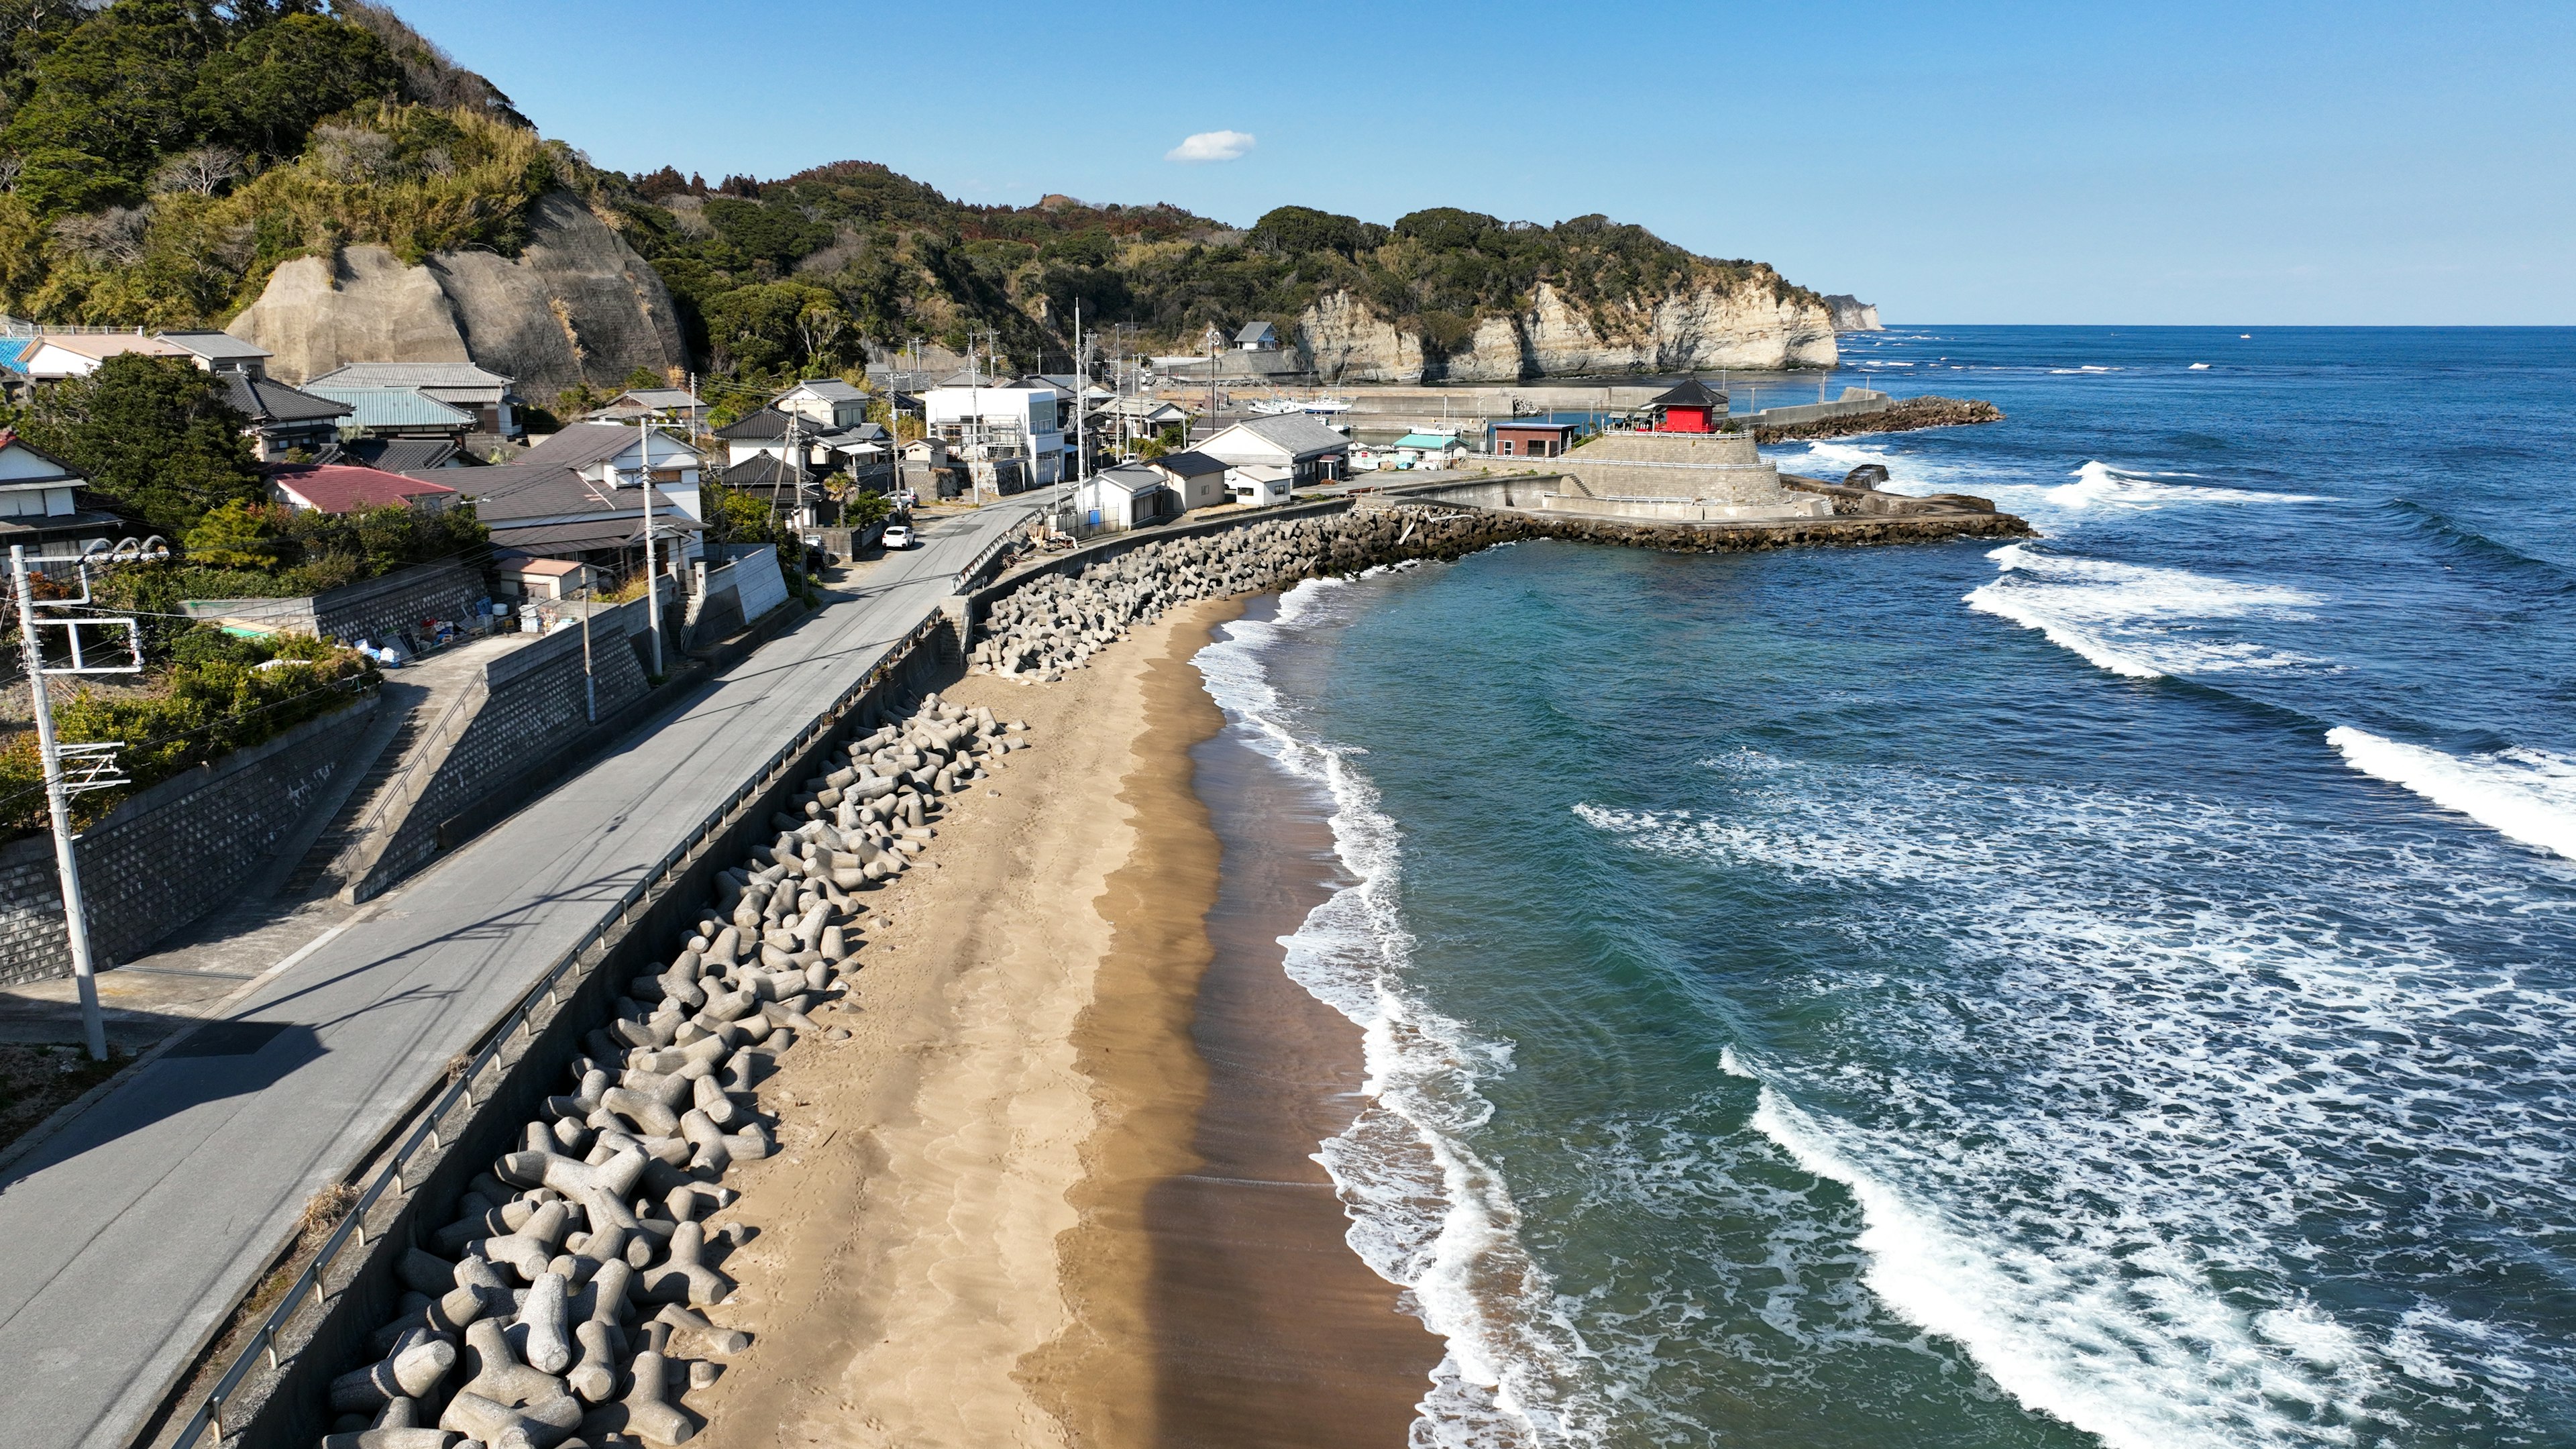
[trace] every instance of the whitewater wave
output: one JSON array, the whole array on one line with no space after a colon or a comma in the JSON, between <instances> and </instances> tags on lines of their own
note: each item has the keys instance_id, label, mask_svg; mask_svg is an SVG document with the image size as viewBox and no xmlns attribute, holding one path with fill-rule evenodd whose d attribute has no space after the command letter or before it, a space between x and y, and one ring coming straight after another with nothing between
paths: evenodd
<instances>
[{"instance_id":1,"label":"whitewater wave","mask_svg":"<svg viewBox=\"0 0 2576 1449\"><path fill-rule=\"evenodd\" d=\"M1580 819L1635 849L1828 893L1806 924L1860 944L1804 990L1835 1017L1792 1054L1729 1046L1720 1066L1761 1086L1748 1126L1803 1171L1844 1185L1859 1211L1863 1283L1898 1318L1959 1345L2016 1400L2125 1449L2422 1442L2428 1420L2520 1423L2576 1377L2576 1356L2538 1312L2464 1320L2427 1296L2408 1306L2410 1270L2428 1293L2520 1263L2527 1239L2576 1231L2576 1131L2532 1094L2576 1071L2576 1009L2550 975L2471 969L2444 947L2447 933L2488 934L2503 958L2547 954L2565 934L2563 892L2535 895L2502 857L2178 797L1929 778L1879 766L1741 767L1718 759L1729 803L1700 812L1575 807ZM2298 1282L2368 1270L2394 1302L2312 1302ZM2387 1250L2400 1229L2447 1256L2412 1268ZM1968 988L1919 990L1927 951Z\"/></svg>"},{"instance_id":2,"label":"whitewater wave","mask_svg":"<svg viewBox=\"0 0 2576 1449\"><path fill-rule=\"evenodd\" d=\"M1519 1213L1505 1180L1466 1141L1493 1110L1476 1084L1510 1068L1510 1044L1484 1039L1416 998L1405 980L1413 943L1399 916L1402 852L1399 828L1378 808L1375 788L1351 761L1361 752L1315 741L1296 727L1264 664L1264 653L1301 630L1333 617L1350 582L1324 579L1301 582L1282 596L1276 621L1237 620L1193 658L1210 694L1255 748L1329 797L1336 850L1351 879L1282 942L1291 979L1362 1028L1367 1104L1344 1133L1322 1145L1316 1157L1335 1182L1352 1222L1345 1240L1377 1274L1409 1291L1410 1305L1446 1347L1410 1434L1413 1449L1501 1449L1598 1443L1608 1423L1598 1394L1584 1385L1591 1355L1519 1239Z\"/></svg>"},{"instance_id":3,"label":"whitewater wave","mask_svg":"<svg viewBox=\"0 0 2576 1449\"><path fill-rule=\"evenodd\" d=\"M2323 601L2318 595L2284 585L2239 583L2183 570L2058 555L2015 542L1989 552L2001 575L1963 597L1971 608L2030 628L2103 669L2131 678L2181 677L2318 664L2318 659L2216 634L2208 626L2212 620L2306 621Z\"/></svg>"},{"instance_id":4,"label":"whitewater wave","mask_svg":"<svg viewBox=\"0 0 2576 1449\"><path fill-rule=\"evenodd\" d=\"M2345 725L2328 730L2326 738L2355 770L2400 786L2442 808L2464 814L2512 840L2576 860L2576 761L2543 751L2515 748L2462 758L2434 749L2395 741Z\"/></svg>"},{"instance_id":5,"label":"whitewater wave","mask_svg":"<svg viewBox=\"0 0 2576 1449\"><path fill-rule=\"evenodd\" d=\"M2091 459L2073 472L2075 481L2049 489L2045 497L2057 507L2073 510L2104 508L2147 510L2182 504L2277 504L2323 502L2323 496L2217 486L2204 483L2173 483L2170 479L2197 475L2164 474L2119 468Z\"/></svg>"}]
</instances>

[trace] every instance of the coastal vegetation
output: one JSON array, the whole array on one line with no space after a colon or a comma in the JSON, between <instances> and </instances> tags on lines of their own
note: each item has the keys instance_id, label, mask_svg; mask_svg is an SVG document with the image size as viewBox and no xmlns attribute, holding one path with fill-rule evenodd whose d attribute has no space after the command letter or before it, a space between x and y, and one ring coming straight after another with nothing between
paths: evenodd
<instances>
[{"instance_id":1,"label":"coastal vegetation","mask_svg":"<svg viewBox=\"0 0 2576 1449\"><path fill-rule=\"evenodd\" d=\"M381 244L406 261L475 247L517 256L541 196L571 191L654 267L677 302L687 346L703 370L757 386L789 376L841 373L917 338L957 351L995 347L1022 367L1065 365L1076 305L1094 328L1124 328L1142 349L1196 351L1204 329L1268 320L1285 339L1318 301L1347 294L1439 355L1465 346L1483 320L1529 308L1542 284L1601 331L1673 294L1715 288L1818 301L1756 261L1710 259L1598 214L1544 226L1446 207L1416 211L1386 225L1298 206L1277 207L1243 230L1167 205L1096 205L1054 195L1028 207L970 205L874 163L847 160L775 180L603 172L566 144L540 137L496 88L454 64L384 7L358 0L118 0L97 9L50 0L0 0L0 311L49 322L148 327L218 326L255 300L281 263L357 243Z\"/></svg>"}]
</instances>

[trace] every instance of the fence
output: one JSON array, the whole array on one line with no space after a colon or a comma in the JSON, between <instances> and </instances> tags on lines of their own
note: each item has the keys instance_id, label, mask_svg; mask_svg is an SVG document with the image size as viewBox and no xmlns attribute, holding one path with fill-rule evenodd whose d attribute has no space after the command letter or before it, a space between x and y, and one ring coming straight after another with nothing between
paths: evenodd
<instances>
[{"instance_id":1,"label":"fence","mask_svg":"<svg viewBox=\"0 0 2576 1449\"><path fill-rule=\"evenodd\" d=\"M534 1037L539 1013L550 1010L579 983L568 982L592 952L631 927L667 881L733 825L746 804L774 789L820 739L830 734L871 691L892 678L918 648L941 633L946 622L934 615L888 648L883 658L840 696L630 887L609 914L569 947L481 1038L464 1064L443 1086L430 1088L393 1134L401 1139L362 1189L347 1213L235 1356L170 1444L176 1449L198 1449L211 1431L218 1446L224 1438L222 1411L258 1365L280 1369L279 1338L299 1310L317 1301L333 1264L352 1245L364 1247L366 1214L386 1198L406 1193L405 1173L420 1156L440 1151L439 1125L456 1107L474 1108L476 1083L514 1041Z\"/></svg>"}]
</instances>

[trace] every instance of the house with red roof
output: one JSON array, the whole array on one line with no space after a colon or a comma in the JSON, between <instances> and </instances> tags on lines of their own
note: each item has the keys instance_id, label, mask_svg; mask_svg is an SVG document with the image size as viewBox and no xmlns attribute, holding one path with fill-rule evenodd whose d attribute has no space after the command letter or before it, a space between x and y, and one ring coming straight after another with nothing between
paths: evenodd
<instances>
[{"instance_id":1,"label":"house with red roof","mask_svg":"<svg viewBox=\"0 0 2576 1449\"><path fill-rule=\"evenodd\" d=\"M268 472L272 499L298 509L334 515L389 505L410 507L426 513L443 511L457 500L461 491L449 485L367 467L343 464L277 465Z\"/></svg>"}]
</instances>

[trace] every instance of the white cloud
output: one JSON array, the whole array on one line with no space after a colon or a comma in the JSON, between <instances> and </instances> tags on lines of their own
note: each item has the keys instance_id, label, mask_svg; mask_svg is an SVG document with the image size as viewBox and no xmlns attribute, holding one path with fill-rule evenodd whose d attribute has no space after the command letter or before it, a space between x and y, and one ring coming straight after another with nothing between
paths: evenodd
<instances>
[{"instance_id":1,"label":"white cloud","mask_svg":"<svg viewBox=\"0 0 2576 1449\"><path fill-rule=\"evenodd\" d=\"M1220 130L1193 134L1166 154L1166 160L1181 162L1217 162L1238 159L1256 145L1254 135L1231 130Z\"/></svg>"}]
</instances>

